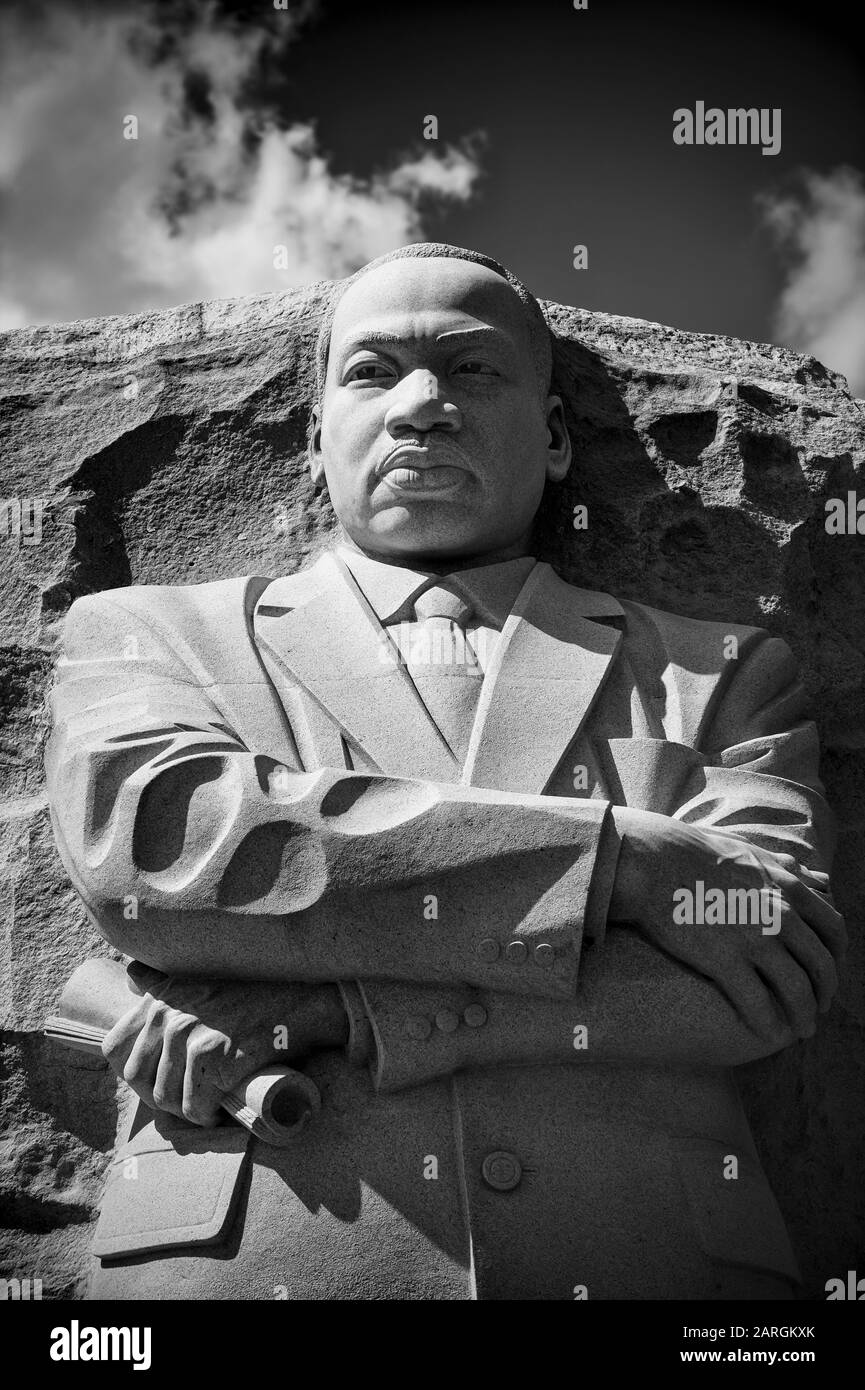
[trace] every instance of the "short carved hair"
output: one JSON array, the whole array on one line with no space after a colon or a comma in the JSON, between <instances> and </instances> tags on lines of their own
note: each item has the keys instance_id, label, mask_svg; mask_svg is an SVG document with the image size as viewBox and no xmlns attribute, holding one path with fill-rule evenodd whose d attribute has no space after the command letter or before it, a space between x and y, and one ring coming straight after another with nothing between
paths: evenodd
<instances>
[{"instance_id":1,"label":"short carved hair","mask_svg":"<svg viewBox=\"0 0 865 1390\"><path fill-rule=\"evenodd\" d=\"M318 402L322 400L326 376L332 328L337 305L350 287L366 274L392 261L414 258L454 258L482 265L505 279L519 298L523 306L529 333L533 361L542 396L546 398L550 391L552 372L552 336L538 301L521 281L497 261L481 253L449 244L425 242L409 244L382 255L363 266L351 276L335 285L327 301L321 323L316 346L316 385Z\"/></svg>"}]
</instances>

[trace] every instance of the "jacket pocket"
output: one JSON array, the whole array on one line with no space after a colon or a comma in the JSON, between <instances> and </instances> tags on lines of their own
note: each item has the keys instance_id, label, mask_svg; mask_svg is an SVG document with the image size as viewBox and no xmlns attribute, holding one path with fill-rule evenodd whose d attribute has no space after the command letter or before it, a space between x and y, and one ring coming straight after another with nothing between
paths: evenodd
<instances>
[{"instance_id":1,"label":"jacket pocket","mask_svg":"<svg viewBox=\"0 0 865 1390\"><path fill-rule=\"evenodd\" d=\"M241 1182L252 1136L242 1127L229 1124L207 1131L164 1115L149 1121L121 1148L110 1168L92 1249L102 1259L135 1255L182 1246L200 1246L216 1243L227 1233Z\"/></svg>"},{"instance_id":2,"label":"jacket pocket","mask_svg":"<svg viewBox=\"0 0 865 1390\"><path fill-rule=\"evenodd\" d=\"M699 1243L705 1254L717 1262L777 1273L794 1283L801 1283L801 1275L787 1232L784 1220L764 1173L757 1162L749 1156L734 1155L734 1146L705 1141L678 1146L676 1155L680 1174L690 1207ZM736 1156L738 1161L738 1177L725 1177L725 1159Z\"/></svg>"}]
</instances>

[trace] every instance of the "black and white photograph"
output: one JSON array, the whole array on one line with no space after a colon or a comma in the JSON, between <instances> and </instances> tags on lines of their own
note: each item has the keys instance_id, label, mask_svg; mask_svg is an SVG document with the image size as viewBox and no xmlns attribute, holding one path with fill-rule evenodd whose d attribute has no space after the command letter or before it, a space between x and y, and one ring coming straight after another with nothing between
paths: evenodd
<instances>
[{"instance_id":1,"label":"black and white photograph","mask_svg":"<svg viewBox=\"0 0 865 1390\"><path fill-rule=\"evenodd\" d=\"M0 40L0 1319L52 1382L101 1362L190 1382L281 1336L288 1303L573 1302L573 1329L609 1372L719 1362L810 1365L827 1376L862 1324L829 1303L865 1301L865 29L848 6L675 0L393 1L298 0L3 0Z\"/></svg>"}]
</instances>

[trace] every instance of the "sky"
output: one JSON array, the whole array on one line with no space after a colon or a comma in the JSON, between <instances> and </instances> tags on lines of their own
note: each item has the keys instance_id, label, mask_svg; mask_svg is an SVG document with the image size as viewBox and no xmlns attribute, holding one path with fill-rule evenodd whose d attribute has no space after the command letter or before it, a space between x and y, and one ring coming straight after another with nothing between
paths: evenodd
<instances>
[{"instance_id":1,"label":"sky","mask_svg":"<svg viewBox=\"0 0 865 1390\"><path fill-rule=\"evenodd\" d=\"M156 309L196 300L263 293L349 273L370 258L407 241L433 239L474 247L500 259L543 298L667 323L681 329L778 342L815 355L865 393L865 49L842 4L700 3L696 0L590 0L578 11L571 0L435 0L288 0L284 9L267 0L167 0L163 3L5 0L0 11L0 329ZM780 151L765 156L759 144L676 144L674 111L706 107L780 110ZM585 246L587 268L574 268L574 247Z\"/></svg>"}]
</instances>

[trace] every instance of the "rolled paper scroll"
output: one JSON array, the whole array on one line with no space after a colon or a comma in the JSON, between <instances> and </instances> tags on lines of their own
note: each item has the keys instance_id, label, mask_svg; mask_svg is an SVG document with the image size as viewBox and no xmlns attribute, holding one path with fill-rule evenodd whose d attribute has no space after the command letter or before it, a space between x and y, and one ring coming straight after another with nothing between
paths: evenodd
<instances>
[{"instance_id":1,"label":"rolled paper scroll","mask_svg":"<svg viewBox=\"0 0 865 1390\"><path fill-rule=\"evenodd\" d=\"M110 1030L132 1006L138 996L125 967L119 962L104 958L93 958L80 965L70 978L61 995L58 1014L47 1019L44 1028L45 1036L70 1048L101 1057L101 1044ZM302 1073L284 1066L271 1066L254 1074L222 1099L221 1104L225 1111L262 1141L278 1147L287 1147L295 1142L321 1105L320 1093L314 1082Z\"/></svg>"}]
</instances>

